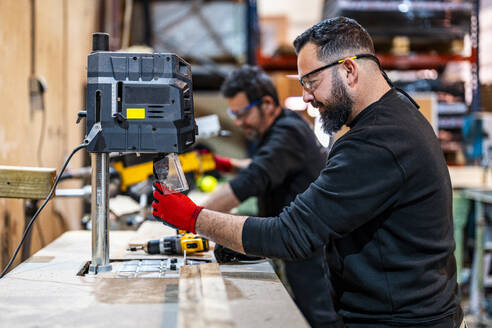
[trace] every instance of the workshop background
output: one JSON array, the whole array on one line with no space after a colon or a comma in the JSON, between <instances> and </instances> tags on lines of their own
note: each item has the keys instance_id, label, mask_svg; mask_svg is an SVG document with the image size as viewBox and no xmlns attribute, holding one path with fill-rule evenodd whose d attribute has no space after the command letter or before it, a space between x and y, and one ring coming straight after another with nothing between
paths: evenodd
<instances>
[{"instance_id":1,"label":"workshop background","mask_svg":"<svg viewBox=\"0 0 492 328\"><path fill-rule=\"evenodd\" d=\"M472 1L370 1L276 0L220 1L91 0L0 0L0 96L3 106L0 118L0 165L54 168L59 169L73 148L81 142L86 132L83 124L76 125L77 113L85 107L86 61L91 49L91 34L97 31L110 33L110 50L174 52L192 64L195 111L197 117L216 115L221 126L199 140L200 144L222 155L237 157L248 157L248 144L225 112L226 104L219 92L220 85L229 72L243 63L257 64L269 73L275 82L283 106L298 111L312 124L320 141L327 146L334 141L320 131L316 110L303 103L300 97L302 91L296 78L296 58L292 43L296 36L321 19L341 15L357 19L374 38L377 54L390 78L418 101L441 141L442 149L451 170L461 167L470 169L464 176L451 172L456 192L455 211L459 211L458 252L460 279L466 291L471 280L471 269L476 251L473 207L457 191L470 186L488 186L492 184L489 170L492 153L492 59L488 52L492 50L492 0ZM87 214L91 210L85 197L57 197L52 199L38 219L22 253L14 262L14 266L51 242L67 230L88 229ZM0 264L5 267L19 241L29 218L29 209L40 205L36 200L0 198ZM492 288L492 229L485 227L484 249L479 254L484 257L484 288ZM116 209L113 213L113 228L136 229L142 217L137 220L127 213L118 218ZM68 167L70 171L90 165L87 152L75 155ZM91 183L85 178L64 180L59 189L80 188ZM136 205L131 215L140 215L138 199L133 196ZM126 195L120 184L115 194ZM487 311L492 314L492 302L488 302Z\"/></svg>"}]
</instances>

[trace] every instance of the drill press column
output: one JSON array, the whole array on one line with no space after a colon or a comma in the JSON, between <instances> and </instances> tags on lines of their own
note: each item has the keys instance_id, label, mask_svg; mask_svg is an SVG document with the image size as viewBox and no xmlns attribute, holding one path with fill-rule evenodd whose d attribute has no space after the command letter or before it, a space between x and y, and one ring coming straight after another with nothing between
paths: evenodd
<instances>
[{"instance_id":1,"label":"drill press column","mask_svg":"<svg viewBox=\"0 0 492 328\"><path fill-rule=\"evenodd\" d=\"M92 234L92 260L89 269L89 274L95 274L107 271L111 271L111 265L109 261L109 234L108 225L109 203L109 153L91 153L92 178L91 212Z\"/></svg>"}]
</instances>

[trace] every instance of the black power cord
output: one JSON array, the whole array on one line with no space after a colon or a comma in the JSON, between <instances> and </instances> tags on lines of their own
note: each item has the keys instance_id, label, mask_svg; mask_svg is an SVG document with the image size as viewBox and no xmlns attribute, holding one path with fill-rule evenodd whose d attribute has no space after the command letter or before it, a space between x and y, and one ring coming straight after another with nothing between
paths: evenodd
<instances>
[{"instance_id":1,"label":"black power cord","mask_svg":"<svg viewBox=\"0 0 492 328\"><path fill-rule=\"evenodd\" d=\"M33 225L40 212L41 212L53 195L55 191L57 185L73 155L79 150L87 147L87 144L82 144L73 149L72 153L68 156L49 193L47 197L27 225L25 229L21 239L16 249L9 262L0 275L0 279L4 277L4 276L8 271L23 244Z\"/></svg>"}]
</instances>

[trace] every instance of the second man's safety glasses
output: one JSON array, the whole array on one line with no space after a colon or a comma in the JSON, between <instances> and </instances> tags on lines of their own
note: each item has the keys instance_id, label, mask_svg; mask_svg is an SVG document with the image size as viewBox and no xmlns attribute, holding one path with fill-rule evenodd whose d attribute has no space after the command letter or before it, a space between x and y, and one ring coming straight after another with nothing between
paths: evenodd
<instances>
[{"instance_id":1,"label":"second man's safety glasses","mask_svg":"<svg viewBox=\"0 0 492 328\"><path fill-rule=\"evenodd\" d=\"M261 99L258 99L254 101L247 106L241 109L236 111L233 111L229 108L228 107L227 112L232 119L239 119L243 118L250 109L257 105L261 102Z\"/></svg>"}]
</instances>

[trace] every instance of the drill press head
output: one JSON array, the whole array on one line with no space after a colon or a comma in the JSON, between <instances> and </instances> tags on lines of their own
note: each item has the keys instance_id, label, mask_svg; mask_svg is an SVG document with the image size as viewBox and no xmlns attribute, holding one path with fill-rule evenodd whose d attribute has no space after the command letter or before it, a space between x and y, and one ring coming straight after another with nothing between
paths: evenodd
<instances>
[{"instance_id":1,"label":"drill press head","mask_svg":"<svg viewBox=\"0 0 492 328\"><path fill-rule=\"evenodd\" d=\"M109 35L96 32L93 36L93 52L88 56L87 75L87 111L79 113L79 118L86 116L86 137L84 141L87 151L91 153L92 169L91 177L92 181L91 206L92 230L92 260L88 270L91 275L111 270L109 255L109 231L108 227L109 201L109 152L128 153L179 153L188 150L194 142L197 130L194 118L191 69L189 64L175 54L160 53L152 54L113 52L109 51Z\"/></svg>"},{"instance_id":2,"label":"drill press head","mask_svg":"<svg viewBox=\"0 0 492 328\"><path fill-rule=\"evenodd\" d=\"M195 140L197 129L194 118L191 69L189 64L175 54L165 53L129 53L108 51L108 34L97 33L93 37L93 52L88 56L87 75L87 108L86 129L88 136L96 123L100 123L101 130L87 148L88 152L103 153L115 152L150 153L180 153L188 150Z\"/></svg>"}]
</instances>

